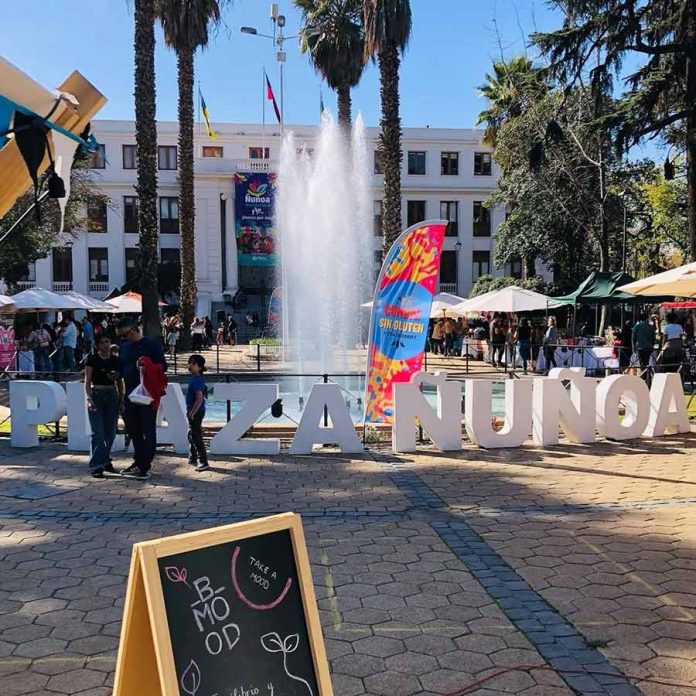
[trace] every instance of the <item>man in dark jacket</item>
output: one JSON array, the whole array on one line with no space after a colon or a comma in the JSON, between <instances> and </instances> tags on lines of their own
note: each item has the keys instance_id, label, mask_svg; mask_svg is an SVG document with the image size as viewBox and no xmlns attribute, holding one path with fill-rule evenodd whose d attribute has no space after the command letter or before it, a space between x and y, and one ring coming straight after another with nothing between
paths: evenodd
<instances>
[{"instance_id":1,"label":"man in dark jacket","mask_svg":"<svg viewBox=\"0 0 696 696\"><path fill-rule=\"evenodd\" d=\"M134 463L120 473L124 476L144 480L149 478L149 472L155 455L156 441L156 409L149 405L139 405L130 401L129 394L140 385L140 366L141 358L148 357L155 363L161 364L166 371L167 366L161 342L143 336L135 320L130 318L124 318L117 324L118 333L122 341L119 352L120 371L125 383L125 410L123 415L125 426L133 444L134 452Z\"/></svg>"}]
</instances>

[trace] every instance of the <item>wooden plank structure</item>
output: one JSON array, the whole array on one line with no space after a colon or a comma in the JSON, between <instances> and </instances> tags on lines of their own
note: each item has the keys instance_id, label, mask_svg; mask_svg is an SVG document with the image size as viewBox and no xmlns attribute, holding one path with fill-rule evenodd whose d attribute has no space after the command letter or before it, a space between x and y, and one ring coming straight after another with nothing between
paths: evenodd
<instances>
[{"instance_id":1,"label":"wooden plank structure","mask_svg":"<svg viewBox=\"0 0 696 696\"><path fill-rule=\"evenodd\" d=\"M78 71L73 71L56 90L74 96L76 104L64 97L50 120L69 131L79 135L95 115L107 101L106 97ZM19 104L41 115L46 115L55 101L56 95L42 86L4 59L0 57L0 93ZM32 185L28 170L14 139L10 139L0 151L0 219L8 212L19 197L25 193ZM43 173L49 165L49 158L46 154L39 169L39 174Z\"/></svg>"}]
</instances>

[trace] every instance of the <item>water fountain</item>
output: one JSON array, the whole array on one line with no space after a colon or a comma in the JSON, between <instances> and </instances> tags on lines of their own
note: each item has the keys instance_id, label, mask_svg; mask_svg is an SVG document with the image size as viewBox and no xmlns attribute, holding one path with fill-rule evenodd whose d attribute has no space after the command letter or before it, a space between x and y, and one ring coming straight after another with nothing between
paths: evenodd
<instances>
[{"instance_id":1,"label":"water fountain","mask_svg":"<svg viewBox=\"0 0 696 696\"><path fill-rule=\"evenodd\" d=\"M347 138L329 115L322 119L319 136L311 152L291 132L285 137L281 151L276 209L277 229L281 255L280 280L283 290L283 340L286 362L292 363L298 374L344 373L350 369L349 353L361 344L369 316L359 305L371 296L373 281L373 239L371 215L370 175L368 165L364 123L361 116L356 119L351 137Z\"/></svg>"}]
</instances>

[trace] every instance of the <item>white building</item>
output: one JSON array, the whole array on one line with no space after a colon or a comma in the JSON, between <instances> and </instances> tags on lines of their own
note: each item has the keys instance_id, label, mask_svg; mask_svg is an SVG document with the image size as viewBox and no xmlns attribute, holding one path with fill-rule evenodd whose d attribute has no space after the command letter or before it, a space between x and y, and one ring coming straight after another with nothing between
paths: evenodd
<instances>
[{"instance_id":1,"label":"white building","mask_svg":"<svg viewBox=\"0 0 696 696\"><path fill-rule=\"evenodd\" d=\"M482 205L495 188L497 170L489 148L479 143L483 131L466 129L405 128L403 132L402 217L404 225L439 217L452 220L442 255L440 290L466 295L477 277L485 273L519 275L521 268L493 269L491 258L496 231L505 214L501 209L490 212ZM231 308L231 299L241 286L249 295L269 293L274 285L271 268L238 266L234 219L234 172L275 171L281 146L278 127L266 127L265 137L259 124L213 124L219 136L213 141L203 132L195 135L196 269L201 314ZM112 203L105 209L90 209L91 228L104 230L80 233L69 246L55 249L52 255L33 264L22 288L36 284L57 291L73 290L99 297L124 284L136 264L137 226L135 189L136 177L134 121L100 120L93 123L96 139L103 144L103 157L94 157L94 175ZM158 166L161 262L179 261L177 154L177 123L158 122ZM376 269L381 258L380 213L383 183L376 160L373 182L375 227L374 248ZM317 126L291 126L297 140L311 150ZM375 150L379 129L369 128L368 146Z\"/></svg>"}]
</instances>

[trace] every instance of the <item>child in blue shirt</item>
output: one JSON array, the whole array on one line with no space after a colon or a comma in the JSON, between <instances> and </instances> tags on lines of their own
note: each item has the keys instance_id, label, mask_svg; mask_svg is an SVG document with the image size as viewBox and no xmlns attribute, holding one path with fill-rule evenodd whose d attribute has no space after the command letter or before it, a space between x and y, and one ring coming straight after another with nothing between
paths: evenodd
<instances>
[{"instance_id":1,"label":"child in blue shirt","mask_svg":"<svg viewBox=\"0 0 696 696\"><path fill-rule=\"evenodd\" d=\"M188 383L186 398L187 414L189 425L188 437L190 445L189 463L196 466L196 471L206 471L209 467L203 439L202 428L202 422L205 415L206 405L207 389L202 375L206 370L204 357L199 354L194 354L189 357L188 364L188 369L191 376Z\"/></svg>"}]
</instances>

